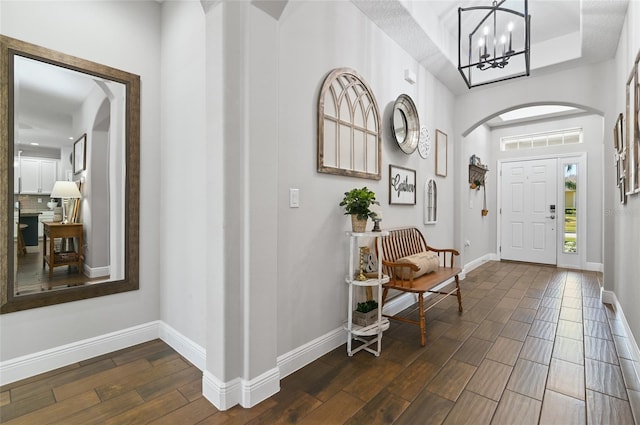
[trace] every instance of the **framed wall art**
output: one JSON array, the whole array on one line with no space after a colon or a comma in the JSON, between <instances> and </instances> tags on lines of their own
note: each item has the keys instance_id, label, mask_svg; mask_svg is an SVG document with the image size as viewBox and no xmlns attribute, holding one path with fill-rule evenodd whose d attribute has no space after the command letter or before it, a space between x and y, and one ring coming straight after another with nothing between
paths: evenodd
<instances>
[{"instance_id":1,"label":"framed wall art","mask_svg":"<svg viewBox=\"0 0 640 425\"><path fill-rule=\"evenodd\" d=\"M614 128L614 148L618 154L622 153L624 140L623 139L624 136L623 115L624 114L620 113L616 121Z\"/></svg>"},{"instance_id":2,"label":"framed wall art","mask_svg":"<svg viewBox=\"0 0 640 425\"><path fill-rule=\"evenodd\" d=\"M416 171L414 170L401 167L389 164L389 204L400 205L416 205Z\"/></svg>"},{"instance_id":3,"label":"framed wall art","mask_svg":"<svg viewBox=\"0 0 640 425\"><path fill-rule=\"evenodd\" d=\"M424 215L423 220L424 224L433 224L437 223L437 183L433 178L429 178L425 183L424 192Z\"/></svg>"},{"instance_id":4,"label":"framed wall art","mask_svg":"<svg viewBox=\"0 0 640 425\"><path fill-rule=\"evenodd\" d=\"M73 149L73 173L78 174L86 169L86 134L83 134L79 139L74 142Z\"/></svg>"},{"instance_id":5,"label":"framed wall art","mask_svg":"<svg viewBox=\"0 0 640 425\"><path fill-rule=\"evenodd\" d=\"M447 177L448 143L448 135L440 130L436 129L436 175L438 176Z\"/></svg>"},{"instance_id":6,"label":"framed wall art","mask_svg":"<svg viewBox=\"0 0 640 425\"><path fill-rule=\"evenodd\" d=\"M381 180L382 150L380 122L380 112L374 95L369 85L355 70L348 68L338 68L331 71L325 79L319 93L317 123L317 171L322 173Z\"/></svg>"},{"instance_id":7,"label":"framed wall art","mask_svg":"<svg viewBox=\"0 0 640 425\"><path fill-rule=\"evenodd\" d=\"M626 193L629 195L640 192L640 124L639 120L640 106L640 82L638 76L638 71L640 59L640 50L635 59L633 66L626 83L626 154L624 158L626 186Z\"/></svg>"},{"instance_id":8,"label":"framed wall art","mask_svg":"<svg viewBox=\"0 0 640 425\"><path fill-rule=\"evenodd\" d=\"M625 166L625 155L626 153L624 129L624 118L622 113L620 113L616 121L613 132L613 139L615 152L614 153L616 172L616 181L619 192L619 197L620 203L624 204L626 201Z\"/></svg>"}]
</instances>

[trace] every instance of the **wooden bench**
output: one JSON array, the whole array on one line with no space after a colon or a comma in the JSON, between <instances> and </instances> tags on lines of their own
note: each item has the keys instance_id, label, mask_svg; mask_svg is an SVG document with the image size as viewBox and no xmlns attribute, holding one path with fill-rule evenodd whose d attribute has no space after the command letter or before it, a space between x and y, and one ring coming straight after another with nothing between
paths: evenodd
<instances>
[{"instance_id":1,"label":"wooden bench","mask_svg":"<svg viewBox=\"0 0 640 425\"><path fill-rule=\"evenodd\" d=\"M463 311L458 275L462 270L454 265L454 257L459 255L459 252L453 249L437 249L427 245L423 235L418 229L413 227L390 230L388 236L381 237L383 273L389 276L389 282L384 285L382 301L383 308L390 289L399 291L413 293L418 295L419 314L419 321L412 320L405 317L385 315L386 317L411 324L420 325L421 347L426 345L426 334L425 311L430 309L449 296L457 296L459 313ZM414 278L414 273L420 269L415 264L397 262L400 258L427 251L438 253L439 267L433 272ZM424 293L442 294L439 298L425 310L424 305ZM453 278L455 289L447 291L434 290L433 288Z\"/></svg>"}]
</instances>

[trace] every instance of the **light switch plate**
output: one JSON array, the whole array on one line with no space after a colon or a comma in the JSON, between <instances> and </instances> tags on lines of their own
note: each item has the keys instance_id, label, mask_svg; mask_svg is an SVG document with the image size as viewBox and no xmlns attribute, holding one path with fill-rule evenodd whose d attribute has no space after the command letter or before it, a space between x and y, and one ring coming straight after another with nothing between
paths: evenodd
<instances>
[{"instance_id":1,"label":"light switch plate","mask_svg":"<svg viewBox=\"0 0 640 425\"><path fill-rule=\"evenodd\" d=\"M292 208L299 208L299 189L295 188L290 188L289 197L289 207Z\"/></svg>"}]
</instances>

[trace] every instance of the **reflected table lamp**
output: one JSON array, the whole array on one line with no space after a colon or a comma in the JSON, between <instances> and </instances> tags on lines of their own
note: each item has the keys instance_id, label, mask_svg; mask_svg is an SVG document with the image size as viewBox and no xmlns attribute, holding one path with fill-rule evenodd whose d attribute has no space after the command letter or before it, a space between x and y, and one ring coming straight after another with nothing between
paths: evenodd
<instances>
[{"instance_id":1,"label":"reflected table lamp","mask_svg":"<svg viewBox=\"0 0 640 425\"><path fill-rule=\"evenodd\" d=\"M66 224L69 222L67 217L68 209L68 199L77 199L81 197L81 195L76 183L71 181L56 181L52 190L51 194L51 198L62 198L63 215L63 219L62 224Z\"/></svg>"}]
</instances>

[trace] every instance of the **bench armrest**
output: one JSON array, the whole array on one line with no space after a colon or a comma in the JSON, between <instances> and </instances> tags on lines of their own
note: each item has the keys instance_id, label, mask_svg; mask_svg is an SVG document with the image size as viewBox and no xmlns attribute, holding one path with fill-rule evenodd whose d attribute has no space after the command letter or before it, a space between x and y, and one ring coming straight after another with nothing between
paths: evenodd
<instances>
[{"instance_id":1,"label":"bench armrest","mask_svg":"<svg viewBox=\"0 0 640 425\"><path fill-rule=\"evenodd\" d=\"M451 253L456 256L460 255L459 254L459 252L457 250L453 249L440 249L432 247L427 245L426 249L429 251L440 252Z\"/></svg>"},{"instance_id":2,"label":"bench armrest","mask_svg":"<svg viewBox=\"0 0 640 425\"><path fill-rule=\"evenodd\" d=\"M454 267L454 256L459 256L459 252L454 249L440 249L428 246L426 246L427 251L432 251L437 253L442 262L442 266L447 267ZM447 263L447 256L449 257L449 261Z\"/></svg>"}]
</instances>

